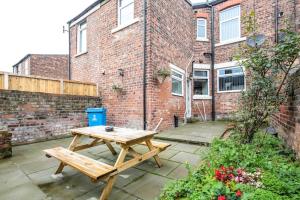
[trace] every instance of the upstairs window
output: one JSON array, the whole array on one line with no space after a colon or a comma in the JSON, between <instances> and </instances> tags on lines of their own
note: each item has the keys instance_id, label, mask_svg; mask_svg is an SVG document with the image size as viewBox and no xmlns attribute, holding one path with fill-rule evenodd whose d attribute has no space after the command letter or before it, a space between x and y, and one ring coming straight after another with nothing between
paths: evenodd
<instances>
[{"instance_id":1,"label":"upstairs window","mask_svg":"<svg viewBox=\"0 0 300 200\"><path fill-rule=\"evenodd\" d=\"M236 6L225 10L220 13L220 42L228 42L240 39L241 38L240 11L240 6Z\"/></svg>"},{"instance_id":2,"label":"upstairs window","mask_svg":"<svg viewBox=\"0 0 300 200\"><path fill-rule=\"evenodd\" d=\"M219 92L238 91L244 90L245 86L245 79L244 72L242 67L232 67L230 68L222 69L218 70L218 90Z\"/></svg>"},{"instance_id":3,"label":"upstairs window","mask_svg":"<svg viewBox=\"0 0 300 200\"><path fill-rule=\"evenodd\" d=\"M209 96L209 70L203 70L195 69L194 72L194 77L193 75L194 81L194 95L197 96Z\"/></svg>"},{"instance_id":4,"label":"upstairs window","mask_svg":"<svg viewBox=\"0 0 300 200\"><path fill-rule=\"evenodd\" d=\"M134 0L119 0L119 9L118 7L119 17L118 22L119 26L128 24L133 21L134 17Z\"/></svg>"},{"instance_id":5,"label":"upstairs window","mask_svg":"<svg viewBox=\"0 0 300 200\"><path fill-rule=\"evenodd\" d=\"M78 33L77 37L78 39L77 48L77 52L78 54L87 52L87 26L86 22L82 22L82 23L78 25Z\"/></svg>"},{"instance_id":6,"label":"upstairs window","mask_svg":"<svg viewBox=\"0 0 300 200\"><path fill-rule=\"evenodd\" d=\"M197 40L207 40L207 20L203 18L198 18L197 21Z\"/></svg>"}]
</instances>

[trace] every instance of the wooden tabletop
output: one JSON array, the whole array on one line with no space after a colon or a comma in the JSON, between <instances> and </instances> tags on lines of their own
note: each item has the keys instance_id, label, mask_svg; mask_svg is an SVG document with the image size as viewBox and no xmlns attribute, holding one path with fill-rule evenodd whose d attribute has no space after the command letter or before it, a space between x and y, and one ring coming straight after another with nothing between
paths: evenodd
<instances>
[{"instance_id":1,"label":"wooden tabletop","mask_svg":"<svg viewBox=\"0 0 300 200\"><path fill-rule=\"evenodd\" d=\"M151 138L157 133L152 131L136 130L137 129L122 128L114 127L114 131L112 132L106 132L105 130L105 126L96 126L92 127L88 127L84 128L72 129L70 133L75 134L83 135L91 137L96 138L107 140L123 144L133 143L135 141L141 140L144 138Z\"/></svg>"}]
</instances>

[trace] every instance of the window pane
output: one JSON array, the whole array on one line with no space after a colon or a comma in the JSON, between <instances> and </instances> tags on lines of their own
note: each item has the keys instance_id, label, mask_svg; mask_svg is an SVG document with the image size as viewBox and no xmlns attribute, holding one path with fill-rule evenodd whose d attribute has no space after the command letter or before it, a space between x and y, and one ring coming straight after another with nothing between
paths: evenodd
<instances>
[{"instance_id":1,"label":"window pane","mask_svg":"<svg viewBox=\"0 0 300 200\"><path fill-rule=\"evenodd\" d=\"M172 78L172 93L182 95L182 81L180 81L176 79Z\"/></svg>"},{"instance_id":2,"label":"window pane","mask_svg":"<svg viewBox=\"0 0 300 200\"><path fill-rule=\"evenodd\" d=\"M232 68L224 69L219 70L219 75L223 76L224 75L238 74L243 73L243 71L242 67L236 67Z\"/></svg>"},{"instance_id":3,"label":"window pane","mask_svg":"<svg viewBox=\"0 0 300 200\"><path fill-rule=\"evenodd\" d=\"M240 6L235 6L237 7L233 7L223 11L220 14L220 19L221 23L223 21L229 20L233 18L240 17Z\"/></svg>"},{"instance_id":4,"label":"window pane","mask_svg":"<svg viewBox=\"0 0 300 200\"><path fill-rule=\"evenodd\" d=\"M208 77L208 72L206 71L194 71L194 76L199 77Z\"/></svg>"},{"instance_id":5,"label":"window pane","mask_svg":"<svg viewBox=\"0 0 300 200\"><path fill-rule=\"evenodd\" d=\"M182 75L176 72L172 71L172 76L178 77L178 78L182 79Z\"/></svg>"},{"instance_id":6,"label":"window pane","mask_svg":"<svg viewBox=\"0 0 300 200\"><path fill-rule=\"evenodd\" d=\"M134 18L134 4L132 3L128 5L127 6L120 9L120 24L122 25L130 23Z\"/></svg>"},{"instance_id":7,"label":"window pane","mask_svg":"<svg viewBox=\"0 0 300 200\"><path fill-rule=\"evenodd\" d=\"M120 7L123 7L131 3L133 3L134 0L120 0Z\"/></svg>"},{"instance_id":8,"label":"window pane","mask_svg":"<svg viewBox=\"0 0 300 200\"><path fill-rule=\"evenodd\" d=\"M198 19L197 22L197 37L200 38L205 38L206 36L206 20L202 19Z\"/></svg>"},{"instance_id":9,"label":"window pane","mask_svg":"<svg viewBox=\"0 0 300 200\"><path fill-rule=\"evenodd\" d=\"M197 80L194 80L194 94L197 95L208 95L208 81L207 79L199 80L195 79Z\"/></svg>"},{"instance_id":10,"label":"window pane","mask_svg":"<svg viewBox=\"0 0 300 200\"><path fill-rule=\"evenodd\" d=\"M237 18L226 22L223 22L221 25L221 41L231 40L234 39L238 39L240 36L240 32L239 27L240 29L239 23L239 19Z\"/></svg>"},{"instance_id":11,"label":"window pane","mask_svg":"<svg viewBox=\"0 0 300 200\"><path fill-rule=\"evenodd\" d=\"M80 52L86 52L87 50L87 33L86 28L84 31L83 29L80 33Z\"/></svg>"},{"instance_id":12,"label":"window pane","mask_svg":"<svg viewBox=\"0 0 300 200\"><path fill-rule=\"evenodd\" d=\"M241 75L237 76L233 76L223 77L219 77L219 90L222 91L240 90L243 90L244 88L244 75Z\"/></svg>"}]
</instances>

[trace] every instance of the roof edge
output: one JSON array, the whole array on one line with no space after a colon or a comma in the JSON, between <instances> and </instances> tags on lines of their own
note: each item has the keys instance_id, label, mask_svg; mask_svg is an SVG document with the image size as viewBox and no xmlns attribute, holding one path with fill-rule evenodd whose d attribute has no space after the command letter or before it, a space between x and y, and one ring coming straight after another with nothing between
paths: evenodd
<instances>
[{"instance_id":1,"label":"roof edge","mask_svg":"<svg viewBox=\"0 0 300 200\"><path fill-rule=\"evenodd\" d=\"M18 62L11 67L14 67L18 65L27 59L32 56L68 56L68 54L28 54L26 55Z\"/></svg>"},{"instance_id":2,"label":"roof edge","mask_svg":"<svg viewBox=\"0 0 300 200\"><path fill-rule=\"evenodd\" d=\"M228 0L217 0L210 2L206 2L193 4L193 9L206 8L211 6L215 6L216 5L224 2Z\"/></svg>"},{"instance_id":3,"label":"roof edge","mask_svg":"<svg viewBox=\"0 0 300 200\"><path fill-rule=\"evenodd\" d=\"M70 24L78 19L87 13L95 7L105 1L106 0L98 0L96 1L89 6L84 10L76 16L67 22L67 24Z\"/></svg>"}]
</instances>

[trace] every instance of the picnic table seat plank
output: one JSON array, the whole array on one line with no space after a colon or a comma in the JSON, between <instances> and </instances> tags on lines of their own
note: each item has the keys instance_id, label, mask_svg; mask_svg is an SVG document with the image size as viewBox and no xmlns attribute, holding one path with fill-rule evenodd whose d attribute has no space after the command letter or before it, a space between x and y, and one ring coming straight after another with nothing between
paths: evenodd
<instances>
[{"instance_id":1,"label":"picnic table seat plank","mask_svg":"<svg viewBox=\"0 0 300 200\"><path fill-rule=\"evenodd\" d=\"M152 145L157 148L161 150L165 150L167 148L171 146L171 144L166 143L162 142L158 142L158 141L151 140ZM144 142L142 143L140 144L143 145L147 146L146 142Z\"/></svg>"},{"instance_id":2,"label":"picnic table seat plank","mask_svg":"<svg viewBox=\"0 0 300 200\"><path fill-rule=\"evenodd\" d=\"M61 147L57 147L59 148L56 148L44 150L45 153L49 155L74 168L80 171L88 176L93 179L96 180L107 175L108 175L113 172L116 171L116 168L107 164L103 163L100 162L79 154L71 151L67 149Z\"/></svg>"}]
</instances>

